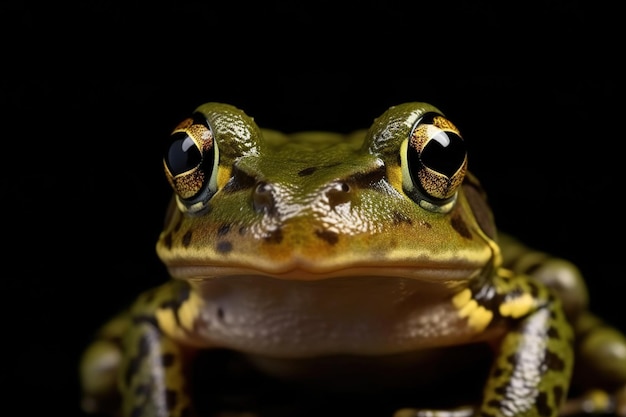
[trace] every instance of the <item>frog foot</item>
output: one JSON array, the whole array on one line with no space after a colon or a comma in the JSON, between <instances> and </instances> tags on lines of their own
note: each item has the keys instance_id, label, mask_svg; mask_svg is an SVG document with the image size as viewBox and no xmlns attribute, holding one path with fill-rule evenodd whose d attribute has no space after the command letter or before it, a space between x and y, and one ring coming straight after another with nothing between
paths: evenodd
<instances>
[{"instance_id":1,"label":"frog foot","mask_svg":"<svg viewBox=\"0 0 626 417\"><path fill-rule=\"evenodd\" d=\"M112 414L119 407L121 398L117 389L117 381L119 365L121 358L121 352L117 344L104 340L98 340L88 347L82 359L81 372L81 380L83 388L83 396L81 400L81 407L84 412L89 413L93 413Z\"/></svg>"},{"instance_id":2,"label":"frog foot","mask_svg":"<svg viewBox=\"0 0 626 417\"><path fill-rule=\"evenodd\" d=\"M613 394L611 394L603 390L596 389L588 391L580 397L571 399L566 402L561 409L559 416L564 417L580 415L614 415L620 417L626 417L626 385Z\"/></svg>"}]
</instances>

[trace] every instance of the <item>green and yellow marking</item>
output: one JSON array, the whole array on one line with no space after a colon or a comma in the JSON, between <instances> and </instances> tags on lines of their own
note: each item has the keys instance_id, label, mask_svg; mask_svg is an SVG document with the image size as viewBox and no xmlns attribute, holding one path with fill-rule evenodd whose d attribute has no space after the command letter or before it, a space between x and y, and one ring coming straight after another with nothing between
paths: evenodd
<instances>
[{"instance_id":1,"label":"green and yellow marking","mask_svg":"<svg viewBox=\"0 0 626 417\"><path fill-rule=\"evenodd\" d=\"M493 318L493 312L478 304L476 300L472 298L471 290L465 289L453 297L452 302L454 306L458 309L458 314L460 318L467 318L468 323L475 331L480 332L484 330L489 325Z\"/></svg>"}]
</instances>

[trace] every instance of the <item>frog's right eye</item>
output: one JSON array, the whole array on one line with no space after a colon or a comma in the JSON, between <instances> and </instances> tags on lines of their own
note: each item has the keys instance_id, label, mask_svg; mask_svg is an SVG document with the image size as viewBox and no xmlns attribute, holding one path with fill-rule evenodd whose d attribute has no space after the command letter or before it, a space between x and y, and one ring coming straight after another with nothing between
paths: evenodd
<instances>
[{"instance_id":1,"label":"frog's right eye","mask_svg":"<svg viewBox=\"0 0 626 417\"><path fill-rule=\"evenodd\" d=\"M206 208L208 201L217 190L217 183L218 151L213 132L205 116L200 113L195 113L192 117L184 120L173 131L165 145L163 162L167 179L176 194L180 208L187 212L196 213Z\"/></svg>"}]
</instances>

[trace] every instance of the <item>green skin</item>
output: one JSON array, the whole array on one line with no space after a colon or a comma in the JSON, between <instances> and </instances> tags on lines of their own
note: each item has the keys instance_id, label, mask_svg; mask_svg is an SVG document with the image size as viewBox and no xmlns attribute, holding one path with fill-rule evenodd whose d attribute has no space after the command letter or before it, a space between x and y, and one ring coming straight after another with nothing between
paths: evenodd
<instances>
[{"instance_id":1,"label":"green skin","mask_svg":"<svg viewBox=\"0 0 626 417\"><path fill-rule=\"evenodd\" d=\"M506 235L498 234L481 185L466 169L466 154L436 143L443 136L462 147L459 131L435 108L425 103L408 103L393 107L375 120L370 129L347 135L324 132L306 132L290 135L260 128L245 113L227 104L207 103L198 108L195 116L173 130L172 149L179 152L182 137L198 152L197 165L183 167L169 153L164 161L166 176L175 193L156 249L174 279L139 296L130 309L106 324L84 354L81 367L85 411L137 417L196 416L200 408L191 376L199 352L227 349L283 365L260 368L306 381L320 365L344 357L363 365L406 356L415 367L404 366L387 379L409 381L400 388L409 394L409 402L398 403L394 416L522 416L547 417L593 410L625 414L626 380L626 338L587 311L587 289L573 264L530 249ZM486 345L491 355L485 366L483 389L470 399L458 397L451 386L446 407L434 409L421 395L434 380L459 381L461 386L475 386L481 375L464 373L467 365L478 363L466 347ZM426 368L435 359L454 366ZM320 381L335 381L339 378L331 372ZM405 370L420 369L419 378ZM211 403L210 395L201 401Z\"/></svg>"}]
</instances>

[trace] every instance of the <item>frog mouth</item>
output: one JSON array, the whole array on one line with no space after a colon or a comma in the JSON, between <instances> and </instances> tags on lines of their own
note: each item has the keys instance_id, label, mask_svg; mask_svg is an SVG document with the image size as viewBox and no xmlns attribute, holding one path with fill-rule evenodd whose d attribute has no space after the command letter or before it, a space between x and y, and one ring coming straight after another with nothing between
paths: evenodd
<instances>
[{"instance_id":1,"label":"frog mouth","mask_svg":"<svg viewBox=\"0 0 626 417\"><path fill-rule=\"evenodd\" d=\"M239 276L262 276L284 281L319 281L344 277L362 277L367 276L401 278L425 282L444 283L453 283L466 282L484 274L498 261L499 252L492 245L483 243L477 247L443 250L432 250L416 255L406 250L391 251L381 255L374 250L371 257L357 256L339 251L327 254L307 253L301 247L273 256L265 256L261 253L254 255L226 256L219 258L204 259L199 255L176 258L162 258L171 276L178 279L193 281L209 280L220 277Z\"/></svg>"},{"instance_id":2,"label":"frog mouth","mask_svg":"<svg viewBox=\"0 0 626 417\"><path fill-rule=\"evenodd\" d=\"M289 269L269 271L244 267L201 265L186 265L184 266L169 266L168 270L174 278L195 282L233 276L266 277L287 281L319 281L340 278L379 277L406 279L436 283L448 283L453 286L457 283L471 280L480 275L484 269L484 265L479 267L471 265L448 265L444 267L435 265L417 266L354 266L346 268L330 270L316 270L299 267Z\"/></svg>"}]
</instances>

